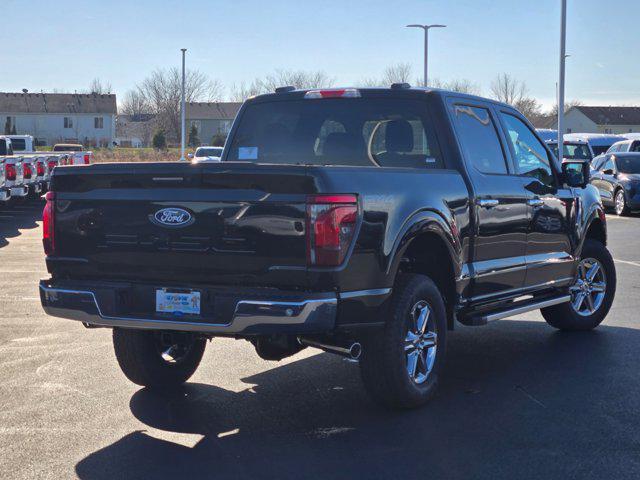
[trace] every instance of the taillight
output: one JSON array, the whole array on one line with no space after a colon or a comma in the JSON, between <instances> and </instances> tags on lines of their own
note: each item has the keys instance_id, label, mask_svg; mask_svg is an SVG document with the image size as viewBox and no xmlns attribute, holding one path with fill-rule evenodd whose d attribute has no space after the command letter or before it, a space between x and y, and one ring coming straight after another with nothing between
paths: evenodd
<instances>
[{"instance_id":1,"label":"taillight","mask_svg":"<svg viewBox=\"0 0 640 480\"><path fill-rule=\"evenodd\" d=\"M48 163L48 167L49 171L51 171L57 166L57 162L55 161L49 161Z\"/></svg>"},{"instance_id":2,"label":"taillight","mask_svg":"<svg viewBox=\"0 0 640 480\"><path fill-rule=\"evenodd\" d=\"M55 253L55 238L54 234L55 226L55 193L50 191L45 195L46 203L43 212L43 244L45 253L48 257Z\"/></svg>"},{"instance_id":3,"label":"taillight","mask_svg":"<svg viewBox=\"0 0 640 480\"><path fill-rule=\"evenodd\" d=\"M336 98L357 98L361 97L360 91L358 89L350 88L344 89L337 89L315 90L308 91L305 95L304 99L313 99Z\"/></svg>"},{"instance_id":4,"label":"taillight","mask_svg":"<svg viewBox=\"0 0 640 480\"><path fill-rule=\"evenodd\" d=\"M88 165L90 162L90 156L87 152L85 155L84 153L84 164Z\"/></svg>"},{"instance_id":5,"label":"taillight","mask_svg":"<svg viewBox=\"0 0 640 480\"><path fill-rule=\"evenodd\" d=\"M29 164L23 163L23 175L24 179L31 179L33 173L30 165Z\"/></svg>"},{"instance_id":6,"label":"taillight","mask_svg":"<svg viewBox=\"0 0 640 480\"><path fill-rule=\"evenodd\" d=\"M37 168L37 176L44 176L45 174L45 170L44 163L42 162L38 162L37 165L36 170Z\"/></svg>"},{"instance_id":7,"label":"taillight","mask_svg":"<svg viewBox=\"0 0 640 480\"><path fill-rule=\"evenodd\" d=\"M17 172L14 164L6 164L5 167L6 180L11 181L15 181L17 177Z\"/></svg>"},{"instance_id":8,"label":"taillight","mask_svg":"<svg viewBox=\"0 0 640 480\"><path fill-rule=\"evenodd\" d=\"M342 264L351 245L354 236L358 214L357 196L348 195L320 195L307 197L307 238L308 242L307 255L308 264L314 266L338 266Z\"/></svg>"}]
</instances>

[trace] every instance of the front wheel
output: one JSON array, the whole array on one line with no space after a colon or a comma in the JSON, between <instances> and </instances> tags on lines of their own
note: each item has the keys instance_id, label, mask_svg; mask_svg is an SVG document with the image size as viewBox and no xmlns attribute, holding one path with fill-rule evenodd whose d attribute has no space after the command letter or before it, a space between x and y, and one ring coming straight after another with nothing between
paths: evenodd
<instances>
[{"instance_id":1,"label":"front wheel","mask_svg":"<svg viewBox=\"0 0 640 480\"><path fill-rule=\"evenodd\" d=\"M169 388L181 385L191 377L197 368L202 358L207 341L190 333L137 330L114 328L113 333L113 341L116 358L123 372L129 380L141 386L163 388Z\"/></svg>"},{"instance_id":2,"label":"front wheel","mask_svg":"<svg viewBox=\"0 0 640 480\"><path fill-rule=\"evenodd\" d=\"M362 376L365 387L374 400L385 406L393 408L411 408L419 406L430 400L435 394L445 358L447 325L445 308L442 296L434 282L426 276L414 274L400 274L395 285L389 318L383 330L364 341L362 358L360 362Z\"/></svg>"},{"instance_id":3,"label":"front wheel","mask_svg":"<svg viewBox=\"0 0 640 480\"><path fill-rule=\"evenodd\" d=\"M616 193L615 198L615 207L614 207L616 215L621 216L628 215L629 209L626 202L626 198L623 190L619 189Z\"/></svg>"},{"instance_id":4,"label":"front wheel","mask_svg":"<svg viewBox=\"0 0 640 480\"><path fill-rule=\"evenodd\" d=\"M570 288L571 298L570 302L542 309L541 312L547 323L556 328L569 331L591 330L597 327L604 319L608 313L614 300L616 289L616 272L614 262L607 248L601 243L595 240L587 239L584 244L578 269L578 273L575 284Z\"/></svg>"}]
</instances>

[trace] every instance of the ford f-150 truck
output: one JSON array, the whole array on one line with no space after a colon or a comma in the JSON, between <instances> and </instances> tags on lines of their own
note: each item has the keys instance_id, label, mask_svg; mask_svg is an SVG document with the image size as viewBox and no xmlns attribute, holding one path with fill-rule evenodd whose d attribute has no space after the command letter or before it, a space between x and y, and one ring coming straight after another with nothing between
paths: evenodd
<instances>
[{"instance_id":1,"label":"ford f-150 truck","mask_svg":"<svg viewBox=\"0 0 640 480\"><path fill-rule=\"evenodd\" d=\"M588 330L600 325L610 309L616 289L616 271L607 249L606 219L596 189L589 185L589 162L569 160L560 165L523 115L508 105L470 95L396 84L386 89L296 90L290 87L250 99L242 107L234 123L220 163L106 164L55 168L44 214L43 239L50 278L40 282L41 303L48 314L81 322L87 327L112 327L116 358L125 375L136 384L165 388L182 384L192 375L201 360L207 339L223 336L249 340L263 359L279 360L310 346L358 360L366 389L380 404L407 409L424 403L433 396L444 368L448 332L457 323L474 326L538 309L551 326L564 330Z\"/></svg>"}]
</instances>

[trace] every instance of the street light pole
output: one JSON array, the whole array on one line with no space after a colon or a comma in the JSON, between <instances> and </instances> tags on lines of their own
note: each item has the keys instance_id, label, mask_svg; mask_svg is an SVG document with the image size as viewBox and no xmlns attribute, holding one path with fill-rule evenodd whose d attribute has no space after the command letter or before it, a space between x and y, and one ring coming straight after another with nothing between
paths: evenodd
<instances>
[{"instance_id":1,"label":"street light pole","mask_svg":"<svg viewBox=\"0 0 640 480\"><path fill-rule=\"evenodd\" d=\"M429 86L428 85L428 42L429 30L432 28L444 28L447 26L438 24L428 25L412 24L405 27L410 28L420 28L424 30L424 71L423 82L425 87Z\"/></svg>"},{"instance_id":2,"label":"street light pole","mask_svg":"<svg viewBox=\"0 0 640 480\"><path fill-rule=\"evenodd\" d=\"M562 161L563 152L564 118L565 90L565 79L566 49L566 24L567 2L566 0L561 0L561 17L560 40L559 78L558 87L558 144L559 160Z\"/></svg>"},{"instance_id":3,"label":"street light pole","mask_svg":"<svg viewBox=\"0 0 640 480\"><path fill-rule=\"evenodd\" d=\"M187 49L183 48L181 49L182 55L182 75L181 98L181 156L180 160L185 162L185 134L186 126L185 103L185 85L186 81L185 66L185 54Z\"/></svg>"}]
</instances>

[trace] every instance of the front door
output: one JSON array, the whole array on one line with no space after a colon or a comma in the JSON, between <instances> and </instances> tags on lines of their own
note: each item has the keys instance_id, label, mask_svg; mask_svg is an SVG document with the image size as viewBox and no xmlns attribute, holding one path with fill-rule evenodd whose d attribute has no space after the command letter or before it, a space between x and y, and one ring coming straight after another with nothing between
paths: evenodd
<instances>
[{"instance_id":1,"label":"front door","mask_svg":"<svg viewBox=\"0 0 640 480\"><path fill-rule=\"evenodd\" d=\"M506 148L492 109L484 104L451 100L449 105L467 171L472 184L475 198L473 207L475 228L473 252L473 261L469 266L472 283L472 302L487 300L522 288L526 272L527 208L522 179L511 170L506 159Z\"/></svg>"},{"instance_id":2,"label":"front door","mask_svg":"<svg viewBox=\"0 0 640 480\"><path fill-rule=\"evenodd\" d=\"M576 201L571 190L560 185L552 158L543 144L516 112L501 109L499 116L508 141L511 158L516 171L524 183L524 189L526 193L529 216L526 253L527 271L524 285L528 288L571 282L575 272L574 247L571 242L572 232L576 224Z\"/></svg>"}]
</instances>

